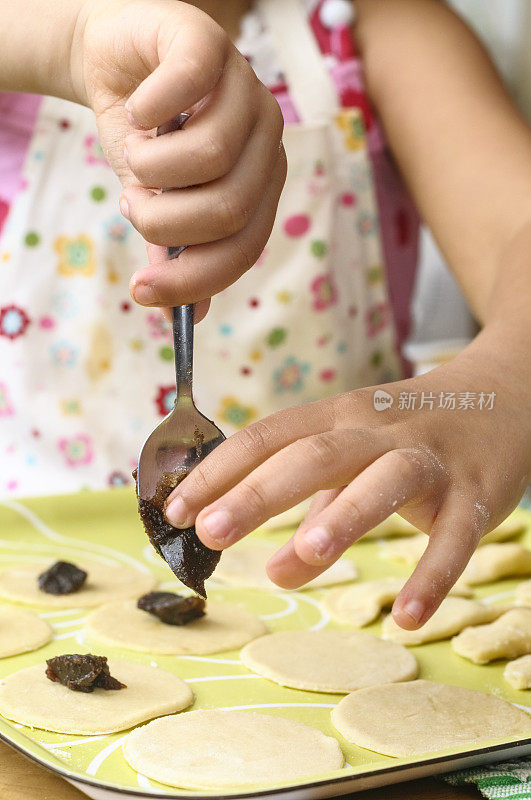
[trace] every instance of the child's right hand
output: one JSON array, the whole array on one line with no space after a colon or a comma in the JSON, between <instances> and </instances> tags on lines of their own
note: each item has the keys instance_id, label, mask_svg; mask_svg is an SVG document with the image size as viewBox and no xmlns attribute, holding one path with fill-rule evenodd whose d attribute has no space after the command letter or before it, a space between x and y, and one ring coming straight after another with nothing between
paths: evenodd
<instances>
[{"instance_id":1,"label":"child's right hand","mask_svg":"<svg viewBox=\"0 0 531 800\"><path fill-rule=\"evenodd\" d=\"M94 108L104 153L124 186L120 205L122 212L153 247L148 247L149 266L138 271L131 280L131 294L142 305L170 306L207 299L230 284L255 263L269 237L286 174L286 161L281 141L283 123L279 106L220 27L205 14L184 2L160 0L89 0L82 7L73 41L71 62L73 91L78 100ZM185 111L193 113L183 130L155 138L155 129ZM180 256L177 269L166 261L165 246L193 245Z\"/></svg>"}]
</instances>

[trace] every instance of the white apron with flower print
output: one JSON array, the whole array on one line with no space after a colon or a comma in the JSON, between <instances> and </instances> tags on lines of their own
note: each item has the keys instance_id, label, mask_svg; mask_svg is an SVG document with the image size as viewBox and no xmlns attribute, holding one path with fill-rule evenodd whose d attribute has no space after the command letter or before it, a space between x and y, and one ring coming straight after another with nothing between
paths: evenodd
<instances>
[{"instance_id":1,"label":"white apron with flower print","mask_svg":"<svg viewBox=\"0 0 531 800\"><path fill-rule=\"evenodd\" d=\"M98 145L93 115L86 109L52 98L44 99L25 166L26 187L13 206L0 243L0 495L62 492L127 483L143 439L174 403L174 380L170 329L157 310L137 307L128 296L129 275L147 261L142 240L117 212L120 187ZM228 434L257 419L289 405L315 400L361 386L398 379L400 370L385 277L372 175L360 112L338 108L334 89L297 0L265 0L258 6L283 55L283 64L302 123L286 127L284 141L290 166L273 233L258 263L234 285L215 297L207 319L196 327L195 392L197 405ZM301 31L286 49L283 30Z\"/></svg>"}]
</instances>

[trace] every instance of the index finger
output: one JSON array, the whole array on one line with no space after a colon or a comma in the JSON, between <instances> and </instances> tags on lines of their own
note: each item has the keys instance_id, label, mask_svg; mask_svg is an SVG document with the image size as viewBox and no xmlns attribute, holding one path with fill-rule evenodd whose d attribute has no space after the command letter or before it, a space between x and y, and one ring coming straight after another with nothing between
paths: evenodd
<instances>
[{"instance_id":1,"label":"index finger","mask_svg":"<svg viewBox=\"0 0 531 800\"><path fill-rule=\"evenodd\" d=\"M332 427L332 412L327 413L320 402L306 404L304 408L292 407L276 413L247 427L231 436L197 465L169 496L166 505L166 516L171 525L180 528L189 527L202 509L227 492L276 452L302 438L321 433Z\"/></svg>"}]
</instances>

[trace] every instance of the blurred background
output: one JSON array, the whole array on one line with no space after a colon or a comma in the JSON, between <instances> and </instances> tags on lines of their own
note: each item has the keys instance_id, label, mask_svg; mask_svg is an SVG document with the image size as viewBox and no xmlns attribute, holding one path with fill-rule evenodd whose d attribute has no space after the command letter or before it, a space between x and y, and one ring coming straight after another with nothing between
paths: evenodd
<instances>
[{"instance_id":1,"label":"blurred background","mask_svg":"<svg viewBox=\"0 0 531 800\"><path fill-rule=\"evenodd\" d=\"M407 347L407 356L412 362L416 372L422 372L449 358L473 337L477 328L461 294L429 233L425 229L422 234L421 247L422 257L416 285L414 304L414 328ZM472 26L488 48L516 101L527 118L531 123L531 2L527 0L449 0L449 4L461 14ZM447 331L452 331L450 339Z\"/></svg>"}]
</instances>

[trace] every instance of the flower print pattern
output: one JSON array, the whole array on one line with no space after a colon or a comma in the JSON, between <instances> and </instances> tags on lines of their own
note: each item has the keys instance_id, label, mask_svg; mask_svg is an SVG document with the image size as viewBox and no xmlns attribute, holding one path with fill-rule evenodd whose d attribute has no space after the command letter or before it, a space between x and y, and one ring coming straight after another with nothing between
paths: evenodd
<instances>
[{"instance_id":1,"label":"flower print pattern","mask_svg":"<svg viewBox=\"0 0 531 800\"><path fill-rule=\"evenodd\" d=\"M125 486L129 485L130 481L128 476L124 473L118 470L115 470L108 475L107 481L107 485L114 488L119 487Z\"/></svg>"},{"instance_id":2,"label":"flower print pattern","mask_svg":"<svg viewBox=\"0 0 531 800\"><path fill-rule=\"evenodd\" d=\"M390 309L388 303L377 303L368 309L365 317L367 333L370 338L374 337L387 327L390 321Z\"/></svg>"},{"instance_id":3,"label":"flower print pattern","mask_svg":"<svg viewBox=\"0 0 531 800\"><path fill-rule=\"evenodd\" d=\"M274 385L276 393L291 392L299 392L304 388L305 380L305 376L310 372L310 364L301 362L295 356L290 356L284 361L283 365L274 372L273 377Z\"/></svg>"},{"instance_id":4,"label":"flower print pattern","mask_svg":"<svg viewBox=\"0 0 531 800\"><path fill-rule=\"evenodd\" d=\"M266 338L266 342L269 347L274 348L280 345L285 342L288 333L286 328L282 327L274 327L268 334Z\"/></svg>"},{"instance_id":5,"label":"flower print pattern","mask_svg":"<svg viewBox=\"0 0 531 800\"><path fill-rule=\"evenodd\" d=\"M171 338L172 331L170 323L168 322L160 312L152 312L147 314L147 319L149 334L151 338Z\"/></svg>"},{"instance_id":6,"label":"flower print pattern","mask_svg":"<svg viewBox=\"0 0 531 800\"><path fill-rule=\"evenodd\" d=\"M241 403L236 398L228 396L221 399L221 405L218 411L217 416L223 421L237 428L242 428L257 418L258 414L257 409L251 406L247 406Z\"/></svg>"},{"instance_id":7,"label":"flower print pattern","mask_svg":"<svg viewBox=\"0 0 531 800\"><path fill-rule=\"evenodd\" d=\"M60 275L67 276L75 276L75 275L87 277L91 276L95 270L95 260L94 245L92 239L84 234L78 236L73 238L62 236L57 237L54 243L54 249L58 253L59 257L57 268Z\"/></svg>"},{"instance_id":8,"label":"flower print pattern","mask_svg":"<svg viewBox=\"0 0 531 800\"><path fill-rule=\"evenodd\" d=\"M62 414L66 416L75 415L79 415L81 412L81 405L80 401L76 398L68 398L60 401L60 409Z\"/></svg>"},{"instance_id":9,"label":"flower print pattern","mask_svg":"<svg viewBox=\"0 0 531 800\"><path fill-rule=\"evenodd\" d=\"M354 192L361 194L367 190L371 185L371 177L368 168L365 164L360 164L356 163L356 164L351 165L349 173L350 180L349 182ZM355 203L351 203L350 205L355 205Z\"/></svg>"},{"instance_id":10,"label":"flower print pattern","mask_svg":"<svg viewBox=\"0 0 531 800\"><path fill-rule=\"evenodd\" d=\"M115 215L104 223L104 230L106 238L110 241L121 243L125 242L130 232L130 227L124 218L119 215Z\"/></svg>"},{"instance_id":11,"label":"flower print pattern","mask_svg":"<svg viewBox=\"0 0 531 800\"><path fill-rule=\"evenodd\" d=\"M0 308L0 335L10 340L14 340L23 335L30 323L30 319L26 312L18 306L12 304Z\"/></svg>"},{"instance_id":12,"label":"flower print pattern","mask_svg":"<svg viewBox=\"0 0 531 800\"><path fill-rule=\"evenodd\" d=\"M368 268L365 272L366 279L368 286L373 286L384 282L384 272L382 266L376 266Z\"/></svg>"},{"instance_id":13,"label":"flower print pattern","mask_svg":"<svg viewBox=\"0 0 531 800\"><path fill-rule=\"evenodd\" d=\"M93 446L91 438L85 434L78 434L68 438L61 438L58 442L58 449L62 454L68 466L75 468L82 465L87 465L93 462L94 455Z\"/></svg>"},{"instance_id":14,"label":"flower print pattern","mask_svg":"<svg viewBox=\"0 0 531 800\"><path fill-rule=\"evenodd\" d=\"M310 288L313 294L313 308L317 311L323 311L337 304L338 294L334 279L332 273L326 273L316 277L311 283Z\"/></svg>"},{"instance_id":15,"label":"flower print pattern","mask_svg":"<svg viewBox=\"0 0 531 800\"><path fill-rule=\"evenodd\" d=\"M77 314L78 308L78 302L76 298L72 293L66 291L62 291L55 294L52 298L52 308L58 316L64 319L71 319Z\"/></svg>"},{"instance_id":16,"label":"flower print pattern","mask_svg":"<svg viewBox=\"0 0 531 800\"><path fill-rule=\"evenodd\" d=\"M14 408L11 402L7 385L3 382L0 382L0 417L10 416L14 414Z\"/></svg>"},{"instance_id":17,"label":"flower print pattern","mask_svg":"<svg viewBox=\"0 0 531 800\"><path fill-rule=\"evenodd\" d=\"M378 232L378 223L376 215L370 212L363 212L358 216L357 227L358 231L361 236L368 236Z\"/></svg>"},{"instance_id":18,"label":"flower print pattern","mask_svg":"<svg viewBox=\"0 0 531 800\"><path fill-rule=\"evenodd\" d=\"M155 399L155 404L160 415L165 416L173 409L176 401L176 388L174 384L170 386L159 386Z\"/></svg>"},{"instance_id":19,"label":"flower print pattern","mask_svg":"<svg viewBox=\"0 0 531 800\"><path fill-rule=\"evenodd\" d=\"M73 347L70 343L65 340L61 340L50 347L50 352L51 360L58 366L69 368L73 368L77 362L78 353L77 348Z\"/></svg>"},{"instance_id":20,"label":"flower print pattern","mask_svg":"<svg viewBox=\"0 0 531 800\"><path fill-rule=\"evenodd\" d=\"M365 130L362 118L358 113L353 113L352 110L346 110L339 113L336 117L336 124L343 133L345 146L348 150L353 151L362 150L365 146Z\"/></svg>"},{"instance_id":21,"label":"flower print pattern","mask_svg":"<svg viewBox=\"0 0 531 800\"><path fill-rule=\"evenodd\" d=\"M98 137L92 134L86 136L84 140L85 158L86 163L90 165L100 165L109 166L102 149Z\"/></svg>"}]
</instances>

